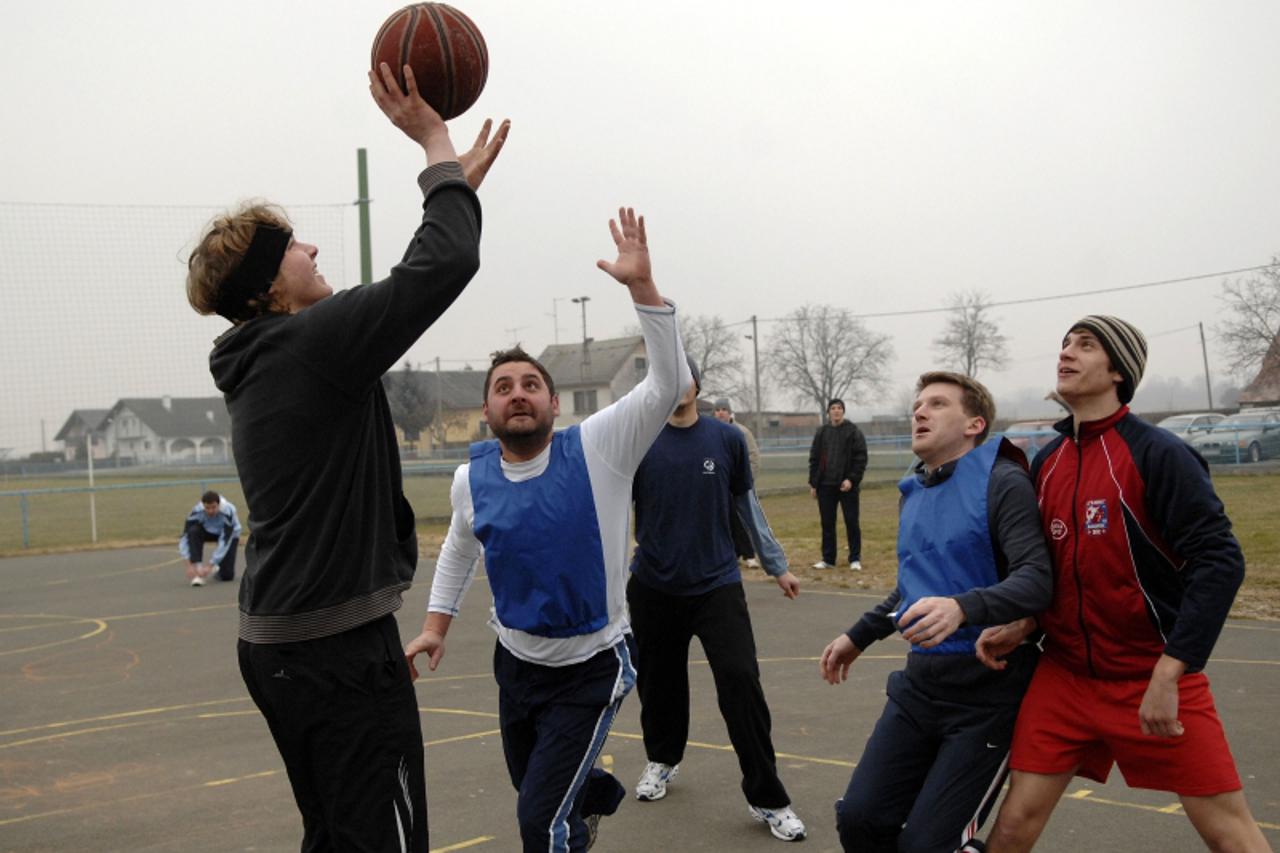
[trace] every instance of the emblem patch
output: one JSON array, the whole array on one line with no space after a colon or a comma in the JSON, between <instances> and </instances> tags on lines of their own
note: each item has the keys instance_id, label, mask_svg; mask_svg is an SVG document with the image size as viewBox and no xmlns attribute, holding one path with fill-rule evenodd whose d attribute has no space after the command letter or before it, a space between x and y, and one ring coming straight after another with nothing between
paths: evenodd
<instances>
[{"instance_id":1,"label":"emblem patch","mask_svg":"<svg viewBox=\"0 0 1280 853\"><path fill-rule=\"evenodd\" d=\"M1085 530L1088 535L1102 535L1108 530L1108 511L1106 499L1094 499L1086 502L1085 509Z\"/></svg>"},{"instance_id":2,"label":"emblem patch","mask_svg":"<svg viewBox=\"0 0 1280 853\"><path fill-rule=\"evenodd\" d=\"M1055 518L1050 525L1050 535L1055 540L1062 540L1067 536L1068 530L1067 524L1061 519Z\"/></svg>"},{"instance_id":3,"label":"emblem patch","mask_svg":"<svg viewBox=\"0 0 1280 853\"><path fill-rule=\"evenodd\" d=\"M703 474L714 475L716 470L716 464L713 458L705 458L702 464Z\"/></svg>"}]
</instances>

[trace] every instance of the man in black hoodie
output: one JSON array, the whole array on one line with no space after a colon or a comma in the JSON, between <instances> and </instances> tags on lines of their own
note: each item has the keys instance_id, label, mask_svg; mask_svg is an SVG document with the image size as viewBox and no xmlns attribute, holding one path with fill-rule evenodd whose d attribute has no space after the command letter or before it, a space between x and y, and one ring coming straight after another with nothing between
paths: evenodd
<instances>
[{"instance_id":1,"label":"man in black hoodie","mask_svg":"<svg viewBox=\"0 0 1280 853\"><path fill-rule=\"evenodd\" d=\"M240 593L239 661L242 675L280 750L304 824L303 850L428 850L424 761L417 703L394 617L417 566L414 512L403 496L397 442L381 377L456 299L478 269L481 214L475 193L508 135L505 122L490 140L487 120L473 149L458 157L441 117L419 96L410 68L404 67L409 93L402 93L387 64L368 76L374 100L395 126L424 148L429 166L417 179L424 196L423 219L403 258L386 280L334 293L316 268L317 247L295 240L281 209L254 204L215 220L189 260L188 299L200 314L218 313L235 325L216 341L209 366L231 414L233 447L253 528Z\"/></svg>"},{"instance_id":2,"label":"man in black hoodie","mask_svg":"<svg viewBox=\"0 0 1280 853\"><path fill-rule=\"evenodd\" d=\"M828 408L829 423L820 427L815 436L810 451L808 480L812 496L818 500L822 530L822 560L813 566L819 569L834 568L836 557L836 506L840 506L844 518L848 541L848 555L850 570L861 571L861 536L859 522L859 489L867 464L866 440L860 430L850 421L845 420L845 405L839 398L830 400Z\"/></svg>"}]
</instances>

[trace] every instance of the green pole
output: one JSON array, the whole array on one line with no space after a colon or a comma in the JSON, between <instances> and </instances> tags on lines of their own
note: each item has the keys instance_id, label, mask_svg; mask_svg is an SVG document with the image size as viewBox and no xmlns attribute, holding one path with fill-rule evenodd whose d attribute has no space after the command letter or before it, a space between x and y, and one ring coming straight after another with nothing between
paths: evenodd
<instances>
[{"instance_id":1,"label":"green pole","mask_svg":"<svg viewBox=\"0 0 1280 853\"><path fill-rule=\"evenodd\" d=\"M368 284L372 282L372 267L370 239L370 227L368 181L367 153L365 148L357 148L358 182L358 197L355 203L359 209L360 265L361 284Z\"/></svg>"}]
</instances>

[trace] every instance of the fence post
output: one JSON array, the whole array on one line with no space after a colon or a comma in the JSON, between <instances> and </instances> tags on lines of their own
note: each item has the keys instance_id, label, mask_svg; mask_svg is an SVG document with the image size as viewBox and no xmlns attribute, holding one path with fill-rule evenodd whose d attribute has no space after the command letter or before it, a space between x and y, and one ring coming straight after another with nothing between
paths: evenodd
<instances>
[{"instance_id":1,"label":"fence post","mask_svg":"<svg viewBox=\"0 0 1280 853\"><path fill-rule=\"evenodd\" d=\"M24 492L19 495L22 530L23 549L30 548L29 539L29 517L28 499L27 494Z\"/></svg>"}]
</instances>

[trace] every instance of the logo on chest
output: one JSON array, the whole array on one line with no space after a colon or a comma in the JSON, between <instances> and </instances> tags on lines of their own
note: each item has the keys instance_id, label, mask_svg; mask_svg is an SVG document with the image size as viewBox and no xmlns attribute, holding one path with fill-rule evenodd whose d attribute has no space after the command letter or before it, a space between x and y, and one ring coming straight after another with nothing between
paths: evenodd
<instances>
[{"instance_id":1,"label":"logo on chest","mask_svg":"<svg viewBox=\"0 0 1280 853\"><path fill-rule=\"evenodd\" d=\"M1050 535L1055 541L1064 539L1067 535L1069 529L1067 524L1062 519L1054 518L1050 525Z\"/></svg>"},{"instance_id":2,"label":"logo on chest","mask_svg":"<svg viewBox=\"0 0 1280 853\"><path fill-rule=\"evenodd\" d=\"M705 475L714 475L716 472L716 461L712 458L705 458L702 463L702 473Z\"/></svg>"},{"instance_id":3,"label":"logo on chest","mask_svg":"<svg viewBox=\"0 0 1280 853\"><path fill-rule=\"evenodd\" d=\"M1106 499L1095 499L1086 501L1085 508L1085 532L1090 535L1102 535L1108 530L1108 508Z\"/></svg>"}]
</instances>

